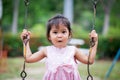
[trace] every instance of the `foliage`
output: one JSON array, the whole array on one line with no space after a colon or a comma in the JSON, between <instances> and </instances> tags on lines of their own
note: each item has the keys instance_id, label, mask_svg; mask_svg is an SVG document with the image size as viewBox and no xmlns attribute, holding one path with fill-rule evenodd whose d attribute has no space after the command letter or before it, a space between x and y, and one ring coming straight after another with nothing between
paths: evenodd
<instances>
[{"instance_id":1,"label":"foliage","mask_svg":"<svg viewBox=\"0 0 120 80\"><path fill-rule=\"evenodd\" d=\"M120 38L112 37L106 37L108 38L104 37L100 37L99 39L98 52L100 58L106 58L104 57L110 58L114 58L114 56L115 56L117 52L120 47L120 42L119 44Z\"/></svg>"},{"instance_id":2,"label":"foliage","mask_svg":"<svg viewBox=\"0 0 120 80\"><path fill-rule=\"evenodd\" d=\"M113 37L120 38L120 27L111 27L108 32L107 37Z\"/></svg>"},{"instance_id":3,"label":"foliage","mask_svg":"<svg viewBox=\"0 0 120 80\"><path fill-rule=\"evenodd\" d=\"M8 0L2 0L3 4L3 10L2 23L5 25L2 25L4 30L5 31L9 31L10 29L10 28L12 21L12 11L11 10L13 9L12 5L12 1Z\"/></svg>"},{"instance_id":4,"label":"foliage","mask_svg":"<svg viewBox=\"0 0 120 80\"><path fill-rule=\"evenodd\" d=\"M116 55L117 51L120 47L119 45L120 45L119 43L120 39L116 38L99 38L99 42L97 54L98 58L106 58L104 57L108 58L112 58ZM23 52L22 54L22 49L23 49L21 40L17 38L17 39L14 37L6 37L8 38L4 41L5 43L4 47L7 47L9 54L7 55L14 57L18 56L22 56ZM38 47L42 46L49 45L48 40L47 42L46 38L41 37L41 38L36 37L38 38L32 38L30 41L31 48L32 52L34 52L38 50ZM80 47L84 48L89 48L89 39L87 38L81 38L84 39L85 43L86 44Z\"/></svg>"},{"instance_id":5,"label":"foliage","mask_svg":"<svg viewBox=\"0 0 120 80\"><path fill-rule=\"evenodd\" d=\"M4 50L8 50L8 55L16 57L14 56L20 56L21 52L22 54L22 50L21 46L22 48L22 43L19 39L19 37L16 37L19 35L14 36L16 35L12 36L11 36L10 32L9 34L7 34L3 37L4 43L3 42L4 46L3 45L4 49Z\"/></svg>"},{"instance_id":6,"label":"foliage","mask_svg":"<svg viewBox=\"0 0 120 80\"><path fill-rule=\"evenodd\" d=\"M14 35L14 36L10 34L9 35L5 35L4 38L4 50L7 50L8 52L8 56L11 57L22 56L23 54L23 47L22 42L19 36L18 35ZM46 38L44 37L32 37L30 40L31 50L34 52L38 50L38 47L42 46L40 45L44 46L49 44Z\"/></svg>"},{"instance_id":7,"label":"foliage","mask_svg":"<svg viewBox=\"0 0 120 80\"><path fill-rule=\"evenodd\" d=\"M72 37L75 38L88 38L88 36L89 32L84 29L86 28L82 28L84 27L79 25L74 24L73 26L72 24ZM89 29L89 31L90 31L90 30Z\"/></svg>"},{"instance_id":8,"label":"foliage","mask_svg":"<svg viewBox=\"0 0 120 80\"><path fill-rule=\"evenodd\" d=\"M99 35L99 39L98 48L97 57L100 58L109 57L107 58L112 58L116 55L117 51L120 47L120 45L119 40L120 42L119 34L119 30L120 29L115 29L117 30L118 30L118 31L115 31L112 29L110 29L108 37L106 37ZM38 49L38 47L43 46L49 45L50 44L48 40L46 39L45 32L46 32L45 29L44 25L38 24L37 24L32 28L30 28L30 30L32 33L32 35L30 41L30 45L33 52L37 51ZM4 40L4 48L8 50L9 54L9 56L22 56L23 52L22 53L23 48L21 39L20 38L20 34L15 35L11 35L10 33L6 34L5 33ZM78 25L72 25L73 34L72 35L73 38L83 39L85 42L85 44L80 47L84 48L89 48L89 37L88 35L90 31L88 32L82 27Z\"/></svg>"},{"instance_id":9,"label":"foliage","mask_svg":"<svg viewBox=\"0 0 120 80\"><path fill-rule=\"evenodd\" d=\"M114 56L115 56L117 52L120 47L120 41L119 43L120 39L119 31L120 29L110 29L109 33L107 37L102 36L98 34L99 38L98 42L99 40L98 44L97 57L98 59L103 58L114 58ZM73 36L74 38L83 39L85 42L85 44L80 46L83 48L89 48L89 35L88 37L89 32L86 32L81 26L79 27L76 25L75 25L72 27L73 31Z\"/></svg>"},{"instance_id":10,"label":"foliage","mask_svg":"<svg viewBox=\"0 0 120 80\"><path fill-rule=\"evenodd\" d=\"M45 35L45 25L47 21L49 18L57 13L63 13L63 6L64 0L34 0L29 0L30 2L29 6L28 7L28 28L32 33L31 46L34 52L35 51L36 51L39 45L49 45L49 43L46 38ZM120 24L119 20L120 16L120 10L118 10L120 2L119 0L117 0L113 5L111 10L110 19L110 28L108 33L107 36L101 36L101 34L104 22L104 7L101 2L101 1L98 2L96 12L96 22L95 29L100 36L99 40L98 53L99 53L98 57L113 57L120 46L119 46L120 28ZM22 42L19 37L19 35L24 28L25 13L25 9L24 0L20 0L19 12L18 27L18 34L14 35L12 35L10 31L11 29L12 20L13 12L13 4L14 0L2 0L3 2L3 8L2 27L4 34L5 32L4 41L4 48L9 50L9 55L12 56L18 56L22 55ZM89 41L88 34L91 30L91 28L93 25L93 7L92 0L74 0L74 22L72 25L73 33L73 37L75 38L79 38L84 39L86 43L83 47L89 47ZM108 2L106 1L102 1L106 4Z\"/></svg>"},{"instance_id":11,"label":"foliage","mask_svg":"<svg viewBox=\"0 0 120 80\"><path fill-rule=\"evenodd\" d=\"M38 24L34 25L31 29L30 27L31 34L32 32L33 37L42 37L46 35L46 30L45 32L46 28L46 25Z\"/></svg>"},{"instance_id":12,"label":"foliage","mask_svg":"<svg viewBox=\"0 0 120 80\"><path fill-rule=\"evenodd\" d=\"M63 8L64 0L57 1L55 0L39 0L33 1L35 0L30 0L30 3L28 7L28 25L30 28L34 26L33 25L40 23L41 24L45 24L46 22L49 18L57 13L61 13L62 15L63 11ZM90 23L89 24L87 27L88 27L92 26L93 16L93 5L92 0L88 1L90 0L84 0L78 1L80 0L74 0L74 23L82 26L84 25L81 24L88 23L86 24ZM13 8L13 4L14 0L11 1L7 0L3 0L3 20L2 18L3 27L4 31L9 31L12 23L11 21L12 21ZM102 5L101 1L98 1L96 15L96 25L95 30L96 28L99 33L103 32L102 31L102 29L104 21L104 9L103 11L104 6ZM119 17L119 13L120 13L118 9L120 1L115 1L112 8L110 18L111 22L110 20L110 27L119 27L120 23L119 25L119 20L118 20L120 16ZM18 27L19 27L18 29L20 30L24 28L24 26L25 10L24 0L20 0L19 14ZM105 2L106 5L107 1L106 1L102 1ZM86 29L89 30L89 28ZM85 27L87 26L84 26Z\"/></svg>"}]
</instances>

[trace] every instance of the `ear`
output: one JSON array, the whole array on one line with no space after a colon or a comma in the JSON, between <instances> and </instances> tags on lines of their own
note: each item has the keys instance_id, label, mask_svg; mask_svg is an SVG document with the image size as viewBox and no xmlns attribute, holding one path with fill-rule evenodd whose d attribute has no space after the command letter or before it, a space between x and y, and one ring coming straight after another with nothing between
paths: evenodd
<instances>
[{"instance_id":1,"label":"ear","mask_svg":"<svg viewBox=\"0 0 120 80\"><path fill-rule=\"evenodd\" d=\"M51 41L50 35L48 38L49 41Z\"/></svg>"},{"instance_id":2,"label":"ear","mask_svg":"<svg viewBox=\"0 0 120 80\"><path fill-rule=\"evenodd\" d=\"M70 33L68 38L70 39L72 36L72 34Z\"/></svg>"},{"instance_id":3,"label":"ear","mask_svg":"<svg viewBox=\"0 0 120 80\"><path fill-rule=\"evenodd\" d=\"M71 35L69 35L68 39L72 38L71 37Z\"/></svg>"}]
</instances>

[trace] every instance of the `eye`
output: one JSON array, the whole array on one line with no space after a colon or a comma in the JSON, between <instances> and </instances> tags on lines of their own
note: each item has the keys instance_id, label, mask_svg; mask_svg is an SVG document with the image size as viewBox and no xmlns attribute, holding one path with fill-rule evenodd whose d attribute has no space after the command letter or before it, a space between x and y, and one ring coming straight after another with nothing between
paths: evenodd
<instances>
[{"instance_id":1,"label":"eye","mask_svg":"<svg viewBox=\"0 0 120 80\"><path fill-rule=\"evenodd\" d=\"M52 33L57 34L57 32L55 31Z\"/></svg>"},{"instance_id":2,"label":"eye","mask_svg":"<svg viewBox=\"0 0 120 80\"><path fill-rule=\"evenodd\" d=\"M67 33L65 32L67 31L62 31L63 34Z\"/></svg>"}]
</instances>

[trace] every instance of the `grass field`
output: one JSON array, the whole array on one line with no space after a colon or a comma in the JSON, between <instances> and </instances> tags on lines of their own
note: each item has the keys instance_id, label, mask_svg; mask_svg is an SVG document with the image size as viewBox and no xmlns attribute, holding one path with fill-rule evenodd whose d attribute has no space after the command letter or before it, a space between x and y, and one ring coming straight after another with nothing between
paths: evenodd
<instances>
[{"instance_id":1,"label":"grass field","mask_svg":"<svg viewBox=\"0 0 120 80\"><path fill-rule=\"evenodd\" d=\"M8 58L7 62L8 64L7 63L7 68L6 72L0 73L0 80L22 80L20 76L20 72L21 72L24 59L22 58ZM90 71L92 75L94 78L94 80L104 80L105 75L112 63L112 61L101 60L97 61L97 59L94 64L90 66ZM32 64L28 63L26 65L26 69L27 75L26 80L42 80L43 75L45 72L45 66L44 62L38 62L36 63L30 63ZM106 80L120 80L120 61L118 61L115 65L108 79ZM79 63L79 72L83 80L86 80L87 74L87 66L84 64Z\"/></svg>"}]
</instances>

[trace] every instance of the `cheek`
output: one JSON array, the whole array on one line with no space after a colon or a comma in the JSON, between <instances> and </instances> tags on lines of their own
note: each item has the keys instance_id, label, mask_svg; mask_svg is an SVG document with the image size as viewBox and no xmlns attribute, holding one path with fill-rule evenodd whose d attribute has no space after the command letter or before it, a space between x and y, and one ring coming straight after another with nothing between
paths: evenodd
<instances>
[{"instance_id":1,"label":"cheek","mask_svg":"<svg viewBox=\"0 0 120 80\"><path fill-rule=\"evenodd\" d=\"M55 39L55 36L51 35L53 36L50 35L48 38L50 42L51 41Z\"/></svg>"}]
</instances>

